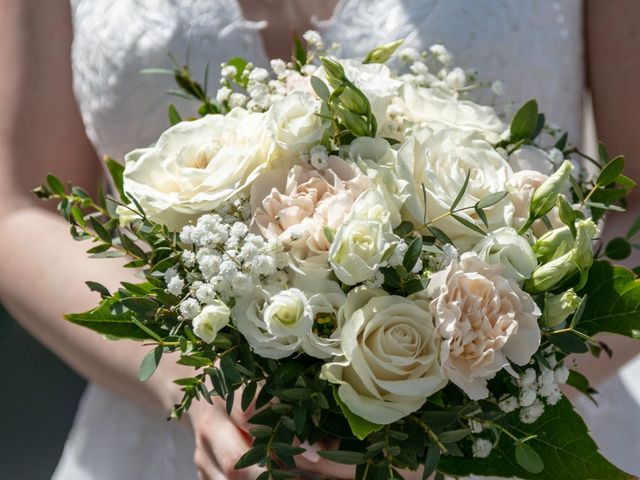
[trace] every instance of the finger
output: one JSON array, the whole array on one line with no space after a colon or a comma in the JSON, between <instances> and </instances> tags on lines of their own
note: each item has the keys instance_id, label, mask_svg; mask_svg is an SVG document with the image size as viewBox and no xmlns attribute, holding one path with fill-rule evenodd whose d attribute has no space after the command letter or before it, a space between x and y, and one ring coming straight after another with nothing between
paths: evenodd
<instances>
[{"instance_id":1,"label":"finger","mask_svg":"<svg viewBox=\"0 0 640 480\"><path fill-rule=\"evenodd\" d=\"M203 445L212 455L225 478L247 480L255 480L264 470L254 465L243 469L235 470L235 465L240 458L251 446L245 434L226 416L226 411L219 416L219 419L212 424L212 428L206 430L206 434L202 436Z\"/></svg>"},{"instance_id":2,"label":"finger","mask_svg":"<svg viewBox=\"0 0 640 480\"><path fill-rule=\"evenodd\" d=\"M203 439L196 437L196 449L194 453L194 462L199 480L226 480L222 473L216 464L213 455L205 445L203 445Z\"/></svg>"},{"instance_id":3,"label":"finger","mask_svg":"<svg viewBox=\"0 0 640 480\"><path fill-rule=\"evenodd\" d=\"M317 452L319 450L325 450L325 447L317 444L311 445L305 443L300 446L306 449L304 453L295 457L296 464L297 468L306 472L320 476L338 479L351 479L355 478L355 467L350 465L339 464L320 457Z\"/></svg>"}]
</instances>

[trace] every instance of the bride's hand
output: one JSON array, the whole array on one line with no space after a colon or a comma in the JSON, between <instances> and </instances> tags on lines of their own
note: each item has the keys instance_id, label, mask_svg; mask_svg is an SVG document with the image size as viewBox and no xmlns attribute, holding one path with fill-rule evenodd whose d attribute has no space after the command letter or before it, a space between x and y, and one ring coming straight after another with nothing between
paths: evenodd
<instances>
[{"instance_id":1,"label":"bride's hand","mask_svg":"<svg viewBox=\"0 0 640 480\"><path fill-rule=\"evenodd\" d=\"M223 402L218 398L214 398L212 406L204 401L194 402L187 415L195 436L195 443L194 462L200 480L225 480L229 479L250 480L255 480L263 470L256 466L252 466L238 471L233 467L238 460L251 446L251 438L232 417L228 417Z\"/></svg>"}]
</instances>

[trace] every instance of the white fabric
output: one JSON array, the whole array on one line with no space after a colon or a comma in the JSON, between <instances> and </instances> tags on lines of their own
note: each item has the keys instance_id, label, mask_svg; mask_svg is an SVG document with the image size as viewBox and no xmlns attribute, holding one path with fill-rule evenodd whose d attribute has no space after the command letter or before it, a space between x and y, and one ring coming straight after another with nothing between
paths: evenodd
<instances>
[{"instance_id":1,"label":"white fabric","mask_svg":"<svg viewBox=\"0 0 640 480\"><path fill-rule=\"evenodd\" d=\"M167 125L167 105L173 102L184 115L195 107L179 97L167 97L165 90L175 87L170 76L139 74L142 68L159 67L172 68L168 52L182 62L189 49L189 64L197 78L202 78L207 62L214 74L220 63L238 54L259 65L267 64L259 30L264 24L246 21L236 0L72 0L75 36L72 53L75 91L87 132L99 152L121 159L128 150L152 143ZM580 144L583 67L581 0L341 0L331 20L316 23L328 42L341 42L343 56L362 57L373 46L403 37L407 45L421 50L436 42L444 42L461 66L478 68L484 80L502 80L506 85L504 98L519 104L535 96L549 120L570 130L574 143ZM192 464L193 440L185 427L150 413L96 387L89 387L83 400L54 480L167 480L196 478ZM640 445L640 429L624 422L614 431L604 420L596 435L615 446L606 450L611 453L629 452L628 445ZM612 399L625 393L625 384L619 382L603 390L603 398ZM593 426L606 416L583 404ZM637 453L618 460L637 469ZM213 93L218 86L213 74L208 86Z\"/></svg>"}]
</instances>

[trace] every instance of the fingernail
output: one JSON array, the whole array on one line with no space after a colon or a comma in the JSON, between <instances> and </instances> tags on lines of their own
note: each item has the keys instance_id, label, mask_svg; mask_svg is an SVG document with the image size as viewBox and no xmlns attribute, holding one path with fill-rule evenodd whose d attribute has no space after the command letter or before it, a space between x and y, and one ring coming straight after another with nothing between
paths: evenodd
<instances>
[{"instance_id":1,"label":"fingernail","mask_svg":"<svg viewBox=\"0 0 640 480\"><path fill-rule=\"evenodd\" d=\"M306 451L299 455L308 461L313 463L317 463L321 458L317 452L317 444L311 445L306 441L299 445Z\"/></svg>"}]
</instances>

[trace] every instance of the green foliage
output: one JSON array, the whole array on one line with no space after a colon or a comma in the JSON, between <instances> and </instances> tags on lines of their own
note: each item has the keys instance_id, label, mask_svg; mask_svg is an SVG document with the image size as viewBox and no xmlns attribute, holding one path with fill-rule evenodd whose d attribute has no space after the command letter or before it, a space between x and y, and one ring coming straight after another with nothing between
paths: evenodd
<instances>
[{"instance_id":1,"label":"green foliage","mask_svg":"<svg viewBox=\"0 0 640 480\"><path fill-rule=\"evenodd\" d=\"M632 271L622 267L614 266L602 261L596 261L590 269L588 282L579 293L588 295L587 305L581 319L577 325L577 329L591 336L601 332L616 333L634 338L636 331L640 330L640 282Z\"/></svg>"},{"instance_id":2,"label":"green foliage","mask_svg":"<svg viewBox=\"0 0 640 480\"><path fill-rule=\"evenodd\" d=\"M538 106L536 100L530 100L521 107L513 118L510 129L511 137L511 142L515 142L523 140L530 140L534 138L534 134L538 131Z\"/></svg>"},{"instance_id":3,"label":"green foliage","mask_svg":"<svg viewBox=\"0 0 640 480\"><path fill-rule=\"evenodd\" d=\"M355 437L361 440L365 439L368 435L381 429L383 425L372 423L353 413L339 397L336 389L334 389L334 397L341 410L348 422ZM347 463L346 461L341 463Z\"/></svg>"},{"instance_id":4,"label":"green foliage","mask_svg":"<svg viewBox=\"0 0 640 480\"><path fill-rule=\"evenodd\" d=\"M550 479L577 480L595 479L604 480L624 480L633 478L609 463L598 451L595 442L589 437L586 425L567 400L563 399L554 406L547 406L543 415L533 424L521 423L516 412L504 418L504 423L514 433L524 438L532 438L525 443L515 444L507 435L502 435L489 457L484 459L462 458L443 456L438 467L439 472L455 476L481 475L546 480ZM544 470L539 470L540 458L544 458Z\"/></svg>"}]
</instances>

